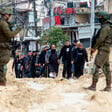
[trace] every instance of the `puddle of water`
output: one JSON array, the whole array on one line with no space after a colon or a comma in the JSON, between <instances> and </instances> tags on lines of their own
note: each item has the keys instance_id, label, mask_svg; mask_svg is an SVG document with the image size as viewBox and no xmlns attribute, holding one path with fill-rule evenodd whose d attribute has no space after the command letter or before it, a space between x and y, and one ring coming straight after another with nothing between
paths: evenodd
<instances>
[{"instance_id":1,"label":"puddle of water","mask_svg":"<svg viewBox=\"0 0 112 112\"><path fill-rule=\"evenodd\" d=\"M41 91L45 89L46 87L44 85L36 83L32 81L27 81L26 83L28 84L30 88Z\"/></svg>"}]
</instances>

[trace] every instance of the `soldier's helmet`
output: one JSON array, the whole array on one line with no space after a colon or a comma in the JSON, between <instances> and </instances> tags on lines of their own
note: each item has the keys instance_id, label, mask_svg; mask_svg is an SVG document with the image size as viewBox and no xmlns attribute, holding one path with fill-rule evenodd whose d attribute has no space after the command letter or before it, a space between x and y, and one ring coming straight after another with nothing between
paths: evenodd
<instances>
[{"instance_id":1,"label":"soldier's helmet","mask_svg":"<svg viewBox=\"0 0 112 112\"><path fill-rule=\"evenodd\" d=\"M7 14L12 15L13 13L13 12L12 8L6 7L8 8L5 8L1 9L1 13L2 15Z\"/></svg>"},{"instance_id":2,"label":"soldier's helmet","mask_svg":"<svg viewBox=\"0 0 112 112\"><path fill-rule=\"evenodd\" d=\"M104 11L101 11L96 13L97 17L100 16L104 19L107 20L111 17L110 16L108 12Z\"/></svg>"}]
</instances>

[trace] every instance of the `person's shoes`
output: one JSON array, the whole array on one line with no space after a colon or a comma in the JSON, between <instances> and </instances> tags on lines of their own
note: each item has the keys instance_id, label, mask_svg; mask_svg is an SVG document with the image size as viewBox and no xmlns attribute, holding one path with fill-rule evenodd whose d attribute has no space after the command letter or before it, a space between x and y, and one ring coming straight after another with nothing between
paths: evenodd
<instances>
[{"instance_id":1,"label":"person's shoes","mask_svg":"<svg viewBox=\"0 0 112 112\"><path fill-rule=\"evenodd\" d=\"M109 81L110 82L106 82L106 88L105 86L104 91L109 91L107 92L111 91L111 82Z\"/></svg>"},{"instance_id":2,"label":"person's shoes","mask_svg":"<svg viewBox=\"0 0 112 112\"><path fill-rule=\"evenodd\" d=\"M51 72L50 71L49 77L52 78L56 78L56 74Z\"/></svg>"},{"instance_id":3,"label":"person's shoes","mask_svg":"<svg viewBox=\"0 0 112 112\"><path fill-rule=\"evenodd\" d=\"M111 91L111 87L106 87L105 86L104 91L110 92L108 91Z\"/></svg>"},{"instance_id":4,"label":"person's shoes","mask_svg":"<svg viewBox=\"0 0 112 112\"><path fill-rule=\"evenodd\" d=\"M98 82L94 81L93 81L90 87L86 88L89 90L96 91L96 83Z\"/></svg>"},{"instance_id":5,"label":"person's shoes","mask_svg":"<svg viewBox=\"0 0 112 112\"><path fill-rule=\"evenodd\" d=\"M89 90L96 91L96 88L92 86L91 86L87 88Z\"/></svg>"},{"instance_id":6,"label":"person's shoes","mask_svg":"<svg viewBox=\"0 0 112 112\"><path fill-rule=\"evenodd\" d=\"M6 86L6 83L4 82L0 82L0 86Z\"/></svg>"}]
</instances>

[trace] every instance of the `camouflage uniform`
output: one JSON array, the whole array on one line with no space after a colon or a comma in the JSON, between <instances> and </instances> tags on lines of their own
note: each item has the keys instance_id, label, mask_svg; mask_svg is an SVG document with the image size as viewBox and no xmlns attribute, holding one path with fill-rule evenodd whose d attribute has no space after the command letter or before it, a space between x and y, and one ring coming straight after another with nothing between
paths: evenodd
<instances>
[{"instance_id":1,"label":"camouflage uniform","mask_svg":"<svg viewBox=\"0 0 112 112\"><path fill-rule=\"evenodd\" d=\"M7 21L9 20L4 19L4 17L2 17L2 19L0 21L0 84L3 83L7 82L6 81L6 75L5 77L6 73L6 65L8 62L10 58L10 44L11 38L12 38L22 29L18 27L15 31L11 31L9 22ZM9 15L13 14L10 12L12 11L7 8L6 8L1 11L2 15L7 14L11 14Z\"/></svg>"},{"instance_id":2,"label":"camouflage uniform","mask_svg":"<svg viewBox=\"0 0 112 112\"><path fill-rule=\"evenodd\" d=\"M110 23L105 19L106 17L106 13L108 18L108 15L105 11L104 13L102 12L100 13L105 15L103 16L105 21L101 24L101 28L96 36L97 36L96 39L95 43L92 43L95 45L92 45L92 47L95 51L97 48L98 52L95 59L95 71L93 75L93 80L92 84L89 88L89 89L94 90L96 89L96 84L98 81L100 69L102 69L105 75L106 79L106 85L107 85L105 89L103 90L108 91L110 91L111 87L111 75L109 61L110 46L112 43L112 29Z\"/></svg>"}]
</instances>

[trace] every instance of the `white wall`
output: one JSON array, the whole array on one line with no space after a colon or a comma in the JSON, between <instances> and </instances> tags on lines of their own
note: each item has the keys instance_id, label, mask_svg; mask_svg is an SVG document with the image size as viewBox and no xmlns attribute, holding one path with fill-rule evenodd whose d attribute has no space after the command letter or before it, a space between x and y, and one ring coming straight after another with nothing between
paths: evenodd
<instances>
[{"instance_id":1,"label":"white wall","mask_svg":"<svg viewBox=\"0 0 112 112\"><path fill-rule=\"evenodd\" d=\"M104 0L104 10L105 10L112 14L112 0L108 1L110 0Z\"/></svg>"},{"instance_id":2,"label":"white wall","mask_svg":"<svg viewBox=\"0 0 112 112\"><path fill-rule=\"evenodd\" d=\"M37 12L37 18L39 19L39 23L38 21L37 26L42 26L42 19L47 16L48 10L44 5L42 2L45 0L39 0L36 2L37 6L36 8Z\"/></svg>"},{"instance_id":3,"label":"white wall","mask_svg":"<svg viewBox=\"0 0 112 112\"><path fill-rule=\"evenodd\" d=\"M91 38L91 30L90 26L80 26L82 27L78 27L78 38L80 39ZM95 25L95 28L98 29L100 28L100 25Z\"/></svg>"},{"instance_id":4,"label":"white wall","mask_svg":"<svg viewBox=\"0 0 112 112\"><path fill-rule=\"evenodd\" d=\"M37 17L38 21L39 20L37 24L37 26L42 26L42 19L46 17L48 12L48 10L44 5L42 2L45 0L39 0L37 2L36 0L36 5ZM32 11L29 16L29 18L30 22L34 22L33 12ZM30 9L33 11L33 4L31 4ZM32 13L32 14L31 15L31 13Z\"/></svg>"},{"instance_id":5,"label":"white wall","mask_svg":"<svg viewBox=\"0 0 112 112\"><path fill-rule=\"evenodd\" d=\"M89 26L84 26L86 27L79 27L78 29L79 39L81 39L90 38L91 36L91 30Z\"/></svg>"}]
</instances>

